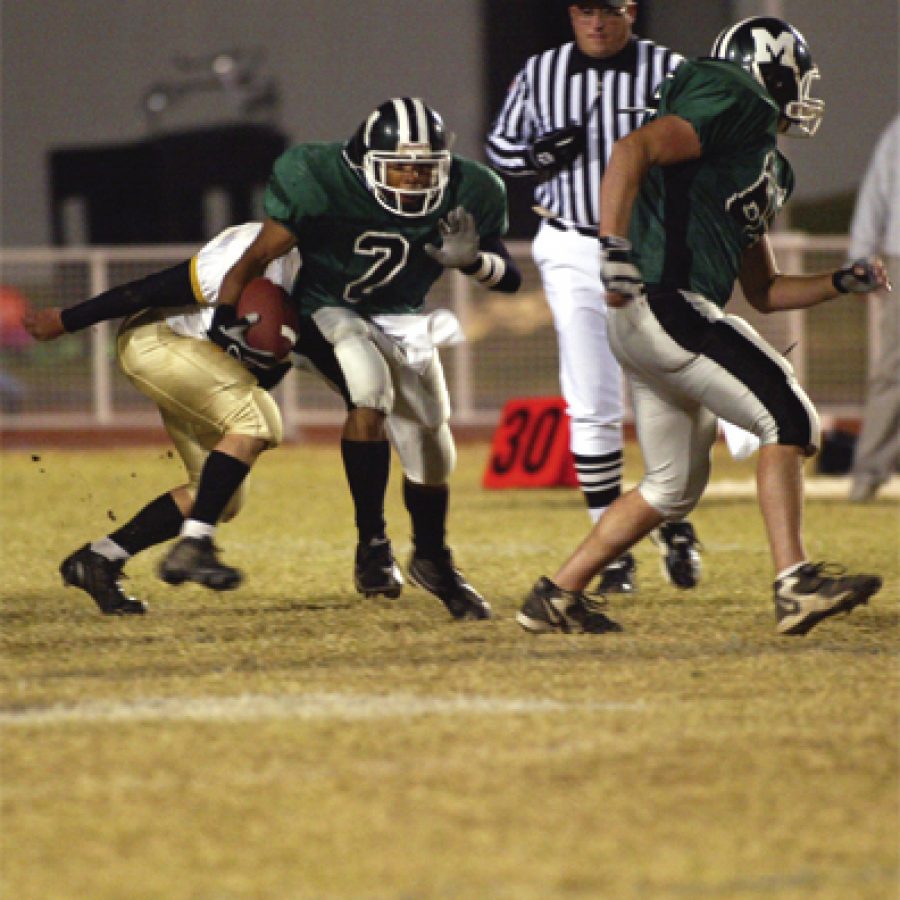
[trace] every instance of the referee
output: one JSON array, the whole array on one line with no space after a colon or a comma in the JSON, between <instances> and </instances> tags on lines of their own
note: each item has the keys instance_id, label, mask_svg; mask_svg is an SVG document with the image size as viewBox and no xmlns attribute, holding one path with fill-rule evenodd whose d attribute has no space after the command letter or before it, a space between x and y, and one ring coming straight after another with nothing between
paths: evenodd
<instances>
[{"instance_id":1,"label":"referee","mask_svg":"<svg viewBox=\"0 0 900 900\"><path fill-rule=\"evenodd\" d=\"M571 423L570 445L578 478L592 522L596 522L621 491L623 460L621 371L608 345L606 308L598 268L597 226L599 219L600 184L614 143L641 125L662 80L683 60L671 50L632 35L637 4L626 0L596 0L567 5L575 40L530 57L516 76L487 138L487 157L495 169L508 176L536 176L535 209L543 218L532 247L557 332L561 386ZM679 588L695 587L701 570L696 537L689 521L664 524L654 535L668 579ZM632 592L635 588L633 555L629 552L603 571L597 592Z\"/></svg>"}]
</instances>

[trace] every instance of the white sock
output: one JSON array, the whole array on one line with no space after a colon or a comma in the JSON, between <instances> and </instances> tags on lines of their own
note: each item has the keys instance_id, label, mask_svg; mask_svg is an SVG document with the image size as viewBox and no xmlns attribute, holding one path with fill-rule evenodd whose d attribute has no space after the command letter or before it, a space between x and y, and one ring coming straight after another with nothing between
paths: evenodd
<instances>
[{"instance_id":1,"label":"white sock","mask_svg":"<svg viewBox=\"0 0 900 900\"><path fill-rule=\"evenodd\" d=\"M215 533L215 526L210 524L191 519L186 519L181 528L180 536L199 539L206 537L212 538Z\"/></svg>"},{"instance_id":2,"label":"white sock","mask_svg":"<svg viewBox=\"0 0 900 900\"><path fill-rule=\"evenodd\" d=\"M111 561L125 560L130 559L131 555L119 545L108 537L90 543L90 550L96 553Z\"/></svg>"},{"instance_id":3,"label":"white sock","mask_svg":"<svg viewBox=\"0 0 900 900\"><path fill-rule=\"evenodd\" d=\"M790 566L778 574L776 580L780 580L795 572L798 569L806 564L808 560L804 560Z\"/></svg>"}]
</instances>

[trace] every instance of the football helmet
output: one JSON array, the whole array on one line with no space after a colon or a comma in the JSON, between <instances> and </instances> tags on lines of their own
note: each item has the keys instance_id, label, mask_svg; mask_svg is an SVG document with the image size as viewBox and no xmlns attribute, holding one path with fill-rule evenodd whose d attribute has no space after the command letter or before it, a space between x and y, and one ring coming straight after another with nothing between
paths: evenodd
<instances>
[{"instance_id":1,"label":"football helmet","mask_svg":"<svg viewBox=\"0 0 900 900\"><path fill-rule=\"evenodd\" d=\"M419 98L399 97L384 102L364 120L344 148L345 157L380 204L386 209L399 216L413 217L428 215L440 206L448 183L451 164L448 135L441 117ZM401 170L408 173L408 177L397 176Z\"/></svg>"},{"instance_id":2,"label":"football helmet","mask_svg":"<svg viewBox=\"0 0 900 900\"><path fill-rule=\"evenodd\" d=\"M807 43L801 34L787 22L774 17L750 17L722 30L713 44L711 57L735 62L753 75L778 105L784 119L789 123L786 134L796 136L812 136L818 128L824 111L824 101L810 96L812 81L819 78L818 68L814 65Z\"/></svg>"}]
</instances>

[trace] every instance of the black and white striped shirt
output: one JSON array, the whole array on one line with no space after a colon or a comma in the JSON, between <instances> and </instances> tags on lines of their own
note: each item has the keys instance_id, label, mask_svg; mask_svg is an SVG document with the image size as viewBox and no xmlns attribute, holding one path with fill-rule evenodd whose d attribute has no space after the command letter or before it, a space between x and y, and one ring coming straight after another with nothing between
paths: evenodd
<instances>
[{"instance_id":1,"label":"black and white striped shirt","mask_svg":"<svg viewBox=\"0 0 900 900\"><path fill-rule=\"evenodd\" d=\"M587 153L540 182L535 189L535 202L565 220L590 228L598 224L600 185L614 142L641 125L662 80L684 60L678 53L647 40L632 38L623 50L607 59L594 59L582 53L573 41L531 57L514 79L502 109L488 133L486 149L489 162L497 170L510 176L529 175L535 172L525 153L529 146L542 135L573 124L587 123Z\"/></svg>"}]
</instances>

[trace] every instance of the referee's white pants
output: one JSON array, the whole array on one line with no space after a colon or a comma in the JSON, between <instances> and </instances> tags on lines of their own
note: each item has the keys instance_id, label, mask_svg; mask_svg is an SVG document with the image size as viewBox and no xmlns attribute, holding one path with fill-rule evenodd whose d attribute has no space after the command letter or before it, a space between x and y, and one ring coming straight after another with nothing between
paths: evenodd
<instances>
[{"instance_id":1,"label":"referee's white pants","mask_svg":"<svg viewBox=\"0 0 900 900\"><path fill-rule=\"evenodd\" d=\"M576 455L597 456L621 450L623 406L621 369L609 346L607 326L607 308L600 279L597 240L574 231L560 231L542 221L532 246L533 257L541 275L544 291L552 313L558 341L560 385L571 424L571 450Z\"/></svg>"}]
</instances>

